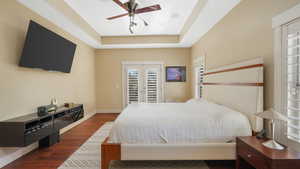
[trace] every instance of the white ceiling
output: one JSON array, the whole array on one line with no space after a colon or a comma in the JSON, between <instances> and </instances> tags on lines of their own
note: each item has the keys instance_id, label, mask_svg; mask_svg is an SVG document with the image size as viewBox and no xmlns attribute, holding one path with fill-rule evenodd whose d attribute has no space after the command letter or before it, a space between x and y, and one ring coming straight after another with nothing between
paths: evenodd
<instances>
[{"instance_id":1,"label":"white ceiling","mask_svg":"<svg viewBox=\"0 0 300 169\"><path fill-rule=\"evenodd\" d=\"M180 34L181 29L187 19L191 13L198 0L135 0L139 4L138 8L141 8L157 4L160 4L162 10L146 13L140 14L138 15L149 23L149 26L144 26L143 21L138 17L135 18L135 20L138 24L134 31L134 35L175 35ZM127 12L111 0L69 0L64 1L79 14L83 18L102 36L126 36L131 35L128 28L129 24L129 17L127 16L113 20L107 20L106 18L117 15L122 14ZM127 0L121 0L124 4Z\"/></svg>"},{"instance_id":2,"label":"white ceiling","mask_svg":"<svg viewBox=\"0 0 300 169\"><path fill-rule=\"evenodd\" d=\"M209 0L204 7L186 33L182 36L182 40L178 43L165 43L143 44L121 44L103 45L98 42L99 39L92 37L77 25L73 23L70 19L64 15L63 11L59 11L48 2L50 0L17 0L22 4L58 26L84 42L95 48L103 49L104 48L167 48L190 47L203 36L238 4L242 1L240 0ZM172 24L174 25L178 24L178 26L167 27L166 29L171 29L169 33L176 34L181 31L183 24L187 18L191 11L187 11L181 15L176 15L178 19L170 19L169 15L174 17L174 13L175 9L169 9L168 13L163 17L172 20ZM168 8L177 4L181 4L188 1L195 3L195 0L140 0L141 2L145 1L145 6L154 4L158 1L162 1L161 4L169 4ZM92 7L85 6L90 3L110 4L113 0L63 0L68 3L72 1L82 3L86 11L94 9L94 5L91 5ZM121 14L123 9L117 6L111 5L111 10L121 11L120 13L111 11L112 15L108 15L102 10L108 10L100 5L99 13L100 13L99 22L107 17L111 16L114 14ZM111 28L106 28L102 31L110 32L110 29L118 30L119 29L127 33L128 36L127 26L122 25ZM164 30L157 30L161 26L157 24L157 28L150 29L147 33L162 32L157 35L164 35ZM98 14L92 18L96 24L90 24L95 30L98 23ZM158 22L159 20L155 16L149 13L149 20L153 22ZM100 39L102 27L98 30ZM118 32L114 32L114 35L118 35ZM80 13L84 19L83 13ZM95 4L95 8L99 8ZM164 10L164 5L161 6ZM104 24L109 26L111 24ZM162 9L161 13L164 13Z\"/></svg>"}]
</instances>

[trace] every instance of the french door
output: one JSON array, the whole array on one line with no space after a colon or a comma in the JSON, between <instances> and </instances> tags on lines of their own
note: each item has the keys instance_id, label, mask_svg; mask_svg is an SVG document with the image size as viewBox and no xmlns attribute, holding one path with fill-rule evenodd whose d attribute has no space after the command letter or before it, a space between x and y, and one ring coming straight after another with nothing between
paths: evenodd
<instances>
[{"instance_id":1,"label":"french door","mask_svg":"<svg viewBox=\"0 0 300 169\"><path fill-rule=\"evenodd\" d=\"M284 92L284 111L288 118L287 134L288 138L295 141L300 142L300 19L298 19L288 24L283 27L283 64L283 76L282 80Z\"/></svg>"},{"instance_id":2,"label":"french door","mask_svg":"<svg viewBox=\"0 0 300 169\"><path fill-rule=\"evenodd\" d=\"M163 95L162 94L162 65L160 64L125 64L124 67L124 74L125 76L123 86L124 94L125 106L132 103L157 103L162 102Z\"/></svg>"}]
</instances>

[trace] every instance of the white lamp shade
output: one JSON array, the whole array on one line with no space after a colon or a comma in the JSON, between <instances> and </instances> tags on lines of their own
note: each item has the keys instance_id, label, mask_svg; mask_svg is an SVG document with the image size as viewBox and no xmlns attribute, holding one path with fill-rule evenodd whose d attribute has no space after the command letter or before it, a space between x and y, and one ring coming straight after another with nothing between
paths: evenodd
<instances>
[{"instance_id":1,"label":"white lamp shade","mask_svg":"<svg viewBox=\"0 0 300 169\"><path fill-rule=\"evenodd\" d=\"M274 115L273 111L267 110L268 111L261 112L255 115L261 118L266 119L273 120L275 118Z\"/></svg>"},{"instance_id":2,"label":"white lamp shade","mask_svg":"<svg viewBox=\"0 0 300 169\"><path fill-rule=\"evenodd\" d=\"M283 115L278 112L277 113L274 109L270 109L268 110L267 110L263 112L257 113L256 116L257 116L264 119L273 120L280 120L287 121L287 118Z\"/></svg>"}]
</instances>

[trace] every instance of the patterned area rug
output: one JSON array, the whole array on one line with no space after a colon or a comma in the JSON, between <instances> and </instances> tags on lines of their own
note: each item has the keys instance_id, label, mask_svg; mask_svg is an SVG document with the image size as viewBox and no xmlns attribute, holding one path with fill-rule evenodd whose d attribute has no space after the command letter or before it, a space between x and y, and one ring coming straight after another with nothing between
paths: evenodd
<instances>
[{"instance_id":1,"label":"patterned area rug","mask_svg":"<svg viewBox=\"0 0 300 169\"><path fill-rule=\"evenodd\" d=\"M57 169L100 169L100 159L101 155L100 152L101 144L109 134L110 129L112 128L113 122L107 122L97 131L75 152ZM206 164L202 161L113 161L110 166L110 169L209 169Z\"/></svg>"}]
</instances>

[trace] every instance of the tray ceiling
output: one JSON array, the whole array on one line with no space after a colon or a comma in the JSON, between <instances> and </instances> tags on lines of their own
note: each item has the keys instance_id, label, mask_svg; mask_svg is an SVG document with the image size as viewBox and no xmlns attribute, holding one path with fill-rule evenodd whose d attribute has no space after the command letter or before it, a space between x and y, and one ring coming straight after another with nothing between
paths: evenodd
<instances>
[{"instance_id":1,"label":"tray ceiling","mask_svg":"<svg viewBox=\"0 0 300 169\"><path fill-rule=\"evenodd\" d=\"M157 4L160 4L162 10L158 11L141 14L139 14L140 18L135 16L135 20L138 24L134 32L134 35L175 35L179 34L185 22L191 13L198 0L135 0L139 4L138 8L141 8ZM122 14L127 12L111 0L67 0L66 3L73 9L93 27L101 36L127 36L131 35L128 29L129 17L127 16L113 20L106 20L106 18L117 15ZM144 26L141 17L149 23L149 26ZM127 0L121 0L124 4Z\"/></svg>"},{"instance_id":2,"label":"tray ceiling","mask_svg":"<svg viewBox=\"0 0 300 169\"><path fill-rule=\"evenodd\" d=\"M224 1L216 0L137 0L140 8L160 3L162 10L139 15L149 23L149 27L145 27L142 21L137 16L136 20L139 25L132 36L128 30L129 18L125 17L110 21L109 22L106 18L127 12L111 0L21 0L17 0L21 3L32 10L84 42L95 48L167 48L190 47L203 36L238 4L242 0L228 0ZM127 0L120 0L124 3Z\"/></svg>"}]
</instances>

